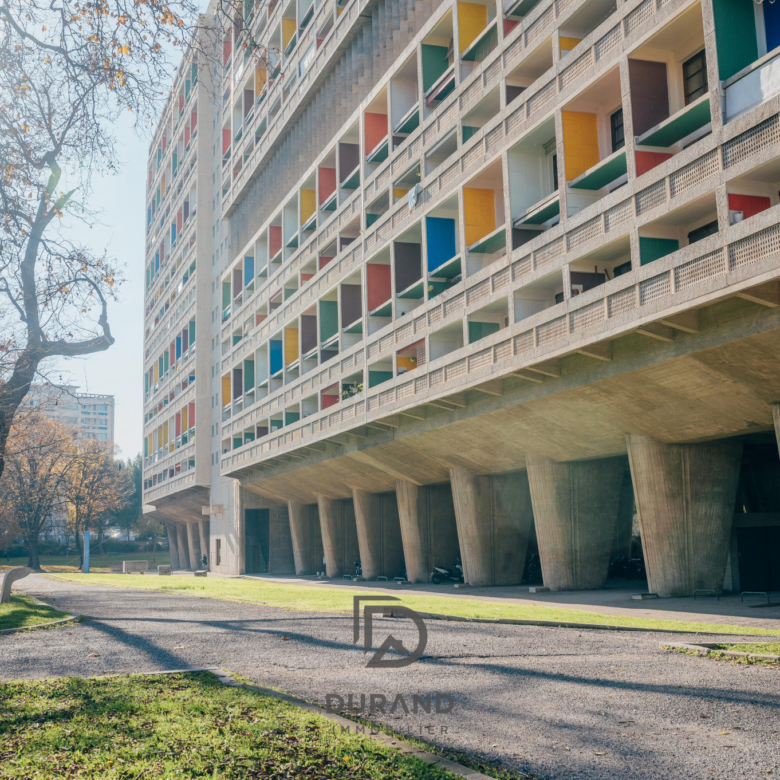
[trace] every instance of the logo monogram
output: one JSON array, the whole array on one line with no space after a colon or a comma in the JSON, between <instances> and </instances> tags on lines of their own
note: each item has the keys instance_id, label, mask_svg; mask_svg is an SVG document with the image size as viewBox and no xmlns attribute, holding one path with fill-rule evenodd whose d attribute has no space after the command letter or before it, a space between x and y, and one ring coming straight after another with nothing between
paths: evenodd
<instances>
[{"instance_id":1,"label":"logo monogram","mask_svg":"<svg viewBox=\"0 0 780 780\"><path fill-rule=\"evenodd\" d=\"M418 644L411 654L404 646L401 641L389 635L367 663L368 668L400 668L411 665L421 657L427 644L427 629L420 615L410 608L403 606L394 606L392 610L393 616L406 616L413 621L418 631L419 637ZM358 644L360 633L360 602L365 601L400 601L397 597L385 596L355 596L353 600L353 644ZM371 606L365 605L364 610L365 625L364 642L364 652L368 652L371 648L373 643L373 615L383 613L385 608L378 605ZM394 650L404 656L400 658L384 658L389 650Z\"/></svg>"}]
</instances>

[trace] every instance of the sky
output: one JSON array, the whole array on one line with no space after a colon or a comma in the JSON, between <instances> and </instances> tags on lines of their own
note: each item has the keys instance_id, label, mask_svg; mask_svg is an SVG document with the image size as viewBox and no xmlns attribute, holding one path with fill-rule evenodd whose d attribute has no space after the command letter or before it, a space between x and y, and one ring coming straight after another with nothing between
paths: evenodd
<instances>
[{"instance_id":1,"label":"sky","mask_svg":"<svg viewBox=\"0 0 780 780\"><path fill-rule=\"evenodd\" d=\"M142 445L143 317L143 280L145 256L145 174L149 139L136 134L129 119L120 118L116 128L119 171L118 175L93 177L93 190L87 202L94 209L101 213L100 222L79 238L98 255L105 248L116 260L126 280L119 290L119 302L110 302L108 313L115 344L106 351L77 359L65 360L52 367L49 376L52 380L79 386L79 391L115 395L115 440L122 458L130 458L139 453Z\"/></svg>"}]
</instances>

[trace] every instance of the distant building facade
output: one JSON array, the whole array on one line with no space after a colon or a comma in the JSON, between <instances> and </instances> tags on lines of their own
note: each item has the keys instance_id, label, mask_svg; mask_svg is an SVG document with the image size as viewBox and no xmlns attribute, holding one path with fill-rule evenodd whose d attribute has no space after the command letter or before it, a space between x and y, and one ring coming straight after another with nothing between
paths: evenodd
<instances>
[{"instance_id":1,"label":"distant building facade","mask_svg":"<svg viewBox=\"0 0 780 780\"><path fill-rule=\"evenodd\" d=\"M34 387L28 397L28 404L32 406L38 405L43 408L47 416L74 429L82 439L90 439L106 443L114 441L115 423L115 399L113 395L85 393L78 392L78 386L65 385L61 386L50 385L45 387Z\"/></svg>"}]
</instances>

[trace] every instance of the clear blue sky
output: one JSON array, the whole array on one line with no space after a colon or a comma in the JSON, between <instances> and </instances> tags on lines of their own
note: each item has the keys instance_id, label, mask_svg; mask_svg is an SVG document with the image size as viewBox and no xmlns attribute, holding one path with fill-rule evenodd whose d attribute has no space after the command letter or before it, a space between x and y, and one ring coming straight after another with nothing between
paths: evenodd
<instances>
[{"instance_id":1,"label":"clear blue sky","mask_svg":"<svg viewBox=\"0 0 780 780\"><path fill-rule=\"evenodd\" d=\"M94 177L93 190L88 202L91 207L102 212L101 222L78 238L99 254L104 247L118 262L126 279L119 291L120 302L110 304L109 319L116 342L108 351L76 360L63 361L49 372L50 379L77 384L82 392L113 394L116 400L115 439L123 458L132 457L140 451L142 443L143 289L145 224L145 178L148 138L139 137L132 128L129 120L120 121L117 126L119 174L112 176Z\"/></svg>"}]
</instances>

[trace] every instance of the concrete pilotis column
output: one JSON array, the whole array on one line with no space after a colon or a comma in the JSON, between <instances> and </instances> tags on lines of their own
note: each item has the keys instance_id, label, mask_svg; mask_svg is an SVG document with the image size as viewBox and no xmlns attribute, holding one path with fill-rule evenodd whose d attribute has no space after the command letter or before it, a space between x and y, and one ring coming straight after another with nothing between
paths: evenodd
<instances>
[{"instance_id":1,"label":"concrete pilotis column","mask_svg":"<svg viewBox=\"0 0 780 780\"><path fill-rule=\"evenodd\" d=\"M180 565L183 570L188 570L191 568L187 549L186 528L179 524L176 525L177 535L177 540L178 554Z\"/></svg>"},{"instance_id":2,"label":"concrete pilotis column","mask_svg":"<svg viewBox=\"0 0 780 780\"><path fill-rule=\"evenodd\" d=\"M170 553L172 570L179 570L181 566L179 559L177 544L177 529L175 524L167 523L169 551Z\"/></svg>"},{"instance_id":3,"label":"concrete pilotis column","mask_svg":"<svg viewBox=\"0 0 780 780\"><path fill-rule=\"evenodd\" d=\"M407 578L411 582L427 582L429 577L427 554L427 519L424 515L424 511L420 504L423 497L424 488L405 480L397 480L396 485L396 493Z\"/></svg>"},{"instance_id":4,"label":"concrete pilotis column","mask_svg":"<svg viewBox=\"0 0 780 780\"><path fill-rule=\"evenodd\" d=\"M198 552L198 541L197 537L198 531L196 525L192 523L186 523L186 531L190 564L190 567L195 570L200 568L200 564Z\"/></svg>"},{"instance_id":5,"label":"concrete pilotis column","mask_svg":"<svg viewBox=\"0 0 780 780\"><path fill-rule=\"evenodd\" d=\"M322 544L316 505L305 505L292 501L288 501L288 512L293 551L295 571L296 575L312 574L322 569Z\"/></svg>"},{"instance_id":6,"label":"concrete pilotis column","mask_svg":"<svg viewBox=\"0 0 780 780\"><path fill-rule=\"evenodd\" d=\"M528 543L533 520L527 476L521 472L497 476L483 477L461 468L450 468L450 474L460 549L465 581L473 586L518 584L522 579Z\"/></svg>"},{"instance_id":7,"label":"concrete pilotis column","mask_svg":"<svg viewBox=\"0 0 780 780\"><path fill-rule=\"evenodd\" d=\"M382 569L382 510L379 496L362 490L353 489L353 497L361 565L364 579L374 579L379 575L384 573Z\"/></svg>"},{"instance_id":8,"label":"concrete pilotis column","mask_svg":"<svg viewBox=\"0 0 780 780\"><path fill-rule=\"evenodd\" d=\"M234 480L233 491L233 508L236 530L237 556L235 573L240 574L246 573L246 531L245 512L242 488L238 480Z\"/></svg>"},{"instance_id":9,"label":"concrete pilotis column","mask_svg":"<svg viewBox=\"0 0 780 780\"><path fill-rule=\"evenodd\" d=\"M725 576L742 453L742 443L734 440L699 444L664 444L646 436L628 435L627 443L650 591L662 596L690 596L695 589L721 590Z\"/></svg>"},{"instance_id":10,"label":"concrete pilotis column","mask_svg":"<svg viewBox=\"0 0 780 780\"><path fill-rule=\"evenodd\" d=\"M320 495L318 499L318 507L324 555L326 566L326 573L328 577L337 577L344 574L342 563L341 550L343 546L343 528L334 506L334 502L330 498Z\"/></svg>"},{"instance_id":11,"label":"concrete pilotis column","mask_svg":"<svg viewBox=\"0 0 780 780\"><path fill-rule=\"evenodd\" d=\"M201 559L204 554L207 556L207 561L210 561L209 546L209 537L208 520L203 519L199 519L198 523Z\"/></svg>"},{"instance_id":12,"label":"concrete pilotis column","mask_svg":"<svg viewBox=\"0 0 780 780\"><path fill-rule=\"evenodd\" d=\"M620 490L620 500L611 553L611 557L630 557L633 531L634 496L630 470L627 460L624 467L622 486Z\"/></svg>"},{"instance_id":13,"label":"concrete pilotis column","mask_svg":"<svg viewBox=\"0 0 780 780\"><path fill-rule=\"evenodd\" d=\"M619 457L588 461L559 463L543 456L527 455L526 460L544 584L552 590L602 588L606 580L619 506L625 459Z\"/></svg>"},{"instance_id":14,"label":"concrete pilotis column","mask_svg":"<svg viewBox=\"0 0 780 780\"><path fill-rule=\"evenodd\" d=\"M780 403L772 404L772 408L774 425L778 447L780 450Z\"/></svg>"}]
</instances>

